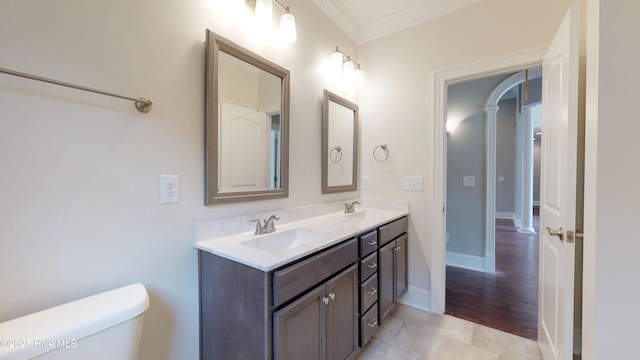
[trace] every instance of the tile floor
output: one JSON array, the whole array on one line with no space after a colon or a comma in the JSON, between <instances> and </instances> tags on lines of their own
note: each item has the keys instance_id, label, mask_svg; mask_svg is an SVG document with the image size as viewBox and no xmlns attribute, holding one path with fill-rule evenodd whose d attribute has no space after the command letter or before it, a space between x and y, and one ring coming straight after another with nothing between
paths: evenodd
<instances>
[{"instance_id":1,"label":"tile floor","mask_svg":"<svg viewBox=\"0 0 640 360\"><path fill-rule=\"evenodd\" d=\"M398 305L360 354L356 360L491 360L542 360L537 344L532 340L510 334L447 315L434 314L403 305Z\"/></svg>"}]
</instances>

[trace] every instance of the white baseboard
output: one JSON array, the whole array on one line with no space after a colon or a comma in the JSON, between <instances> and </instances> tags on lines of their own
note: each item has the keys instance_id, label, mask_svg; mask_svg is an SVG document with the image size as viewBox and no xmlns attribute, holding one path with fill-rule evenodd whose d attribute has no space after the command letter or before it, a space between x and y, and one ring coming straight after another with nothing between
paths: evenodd
<instances>
[{"instance_id":1,"label":"white baseboard","mask_svg":"<svg viewBox=\"0 0 640 360\"><path fill-rule=\"evenodd\" d=\"M522 223L522 219L518 219L517 217L514 217L514 225L519 228Z\"/></svg>"},{"instance_id":2,"label":"white baseboard","mask_svg":"<svg viewBox=\"0 0 640 360\"><path fill-rule=\"evenodd\" d=\"M536 232L534 228L533 227L529 228L518 227L517 231L518 233L531 234L536 234Z\"/></svg>"},{"instance_id":3,"label":"white baseboard","mask_svg":"<svg viewBox=\"0 0 640 360\"><path fill-rule=\"evenodd\" d=\"M484 259L484 271L487 273L495 274L496 270L495 260L495 256L486 256Z\"/></svg>"},{"instance_id":4,"label":"white baseboard","mask_svg":"<svg viewBox=\"0 0 640 360\"><path fill-rule=\"evenodd\" d=\"M431 295L430 291L425 289L414 287L409 286L407 292L399 301L400 303L426 311L430 311L431 307Z\"/></svg>"},{"instance_id":5,"label":"white baseboard","mask_svg":"<svg viewBox=\"0 0 640 360\"><path fill-rule=\"evenodd\" d=\"M496 218L501 219L508 219L515 220L516 215L512 212L496 212L495 215Z\"/></svg>"},{"instance_id":6,"label":"white baseboard","mask_svg":"<svg viewBox=\"0 0 640 360\"><path fill-rule=\"evenodd\" d=\"M483 257L469 255L451 252L446 252L446 264L452 266L468 269L476 271L487 272L495 272L495 259L493 262L493 269L487 269L487 265L491 266L490 261L487 261L487 258Z\"/></svg>"}]
</instances>

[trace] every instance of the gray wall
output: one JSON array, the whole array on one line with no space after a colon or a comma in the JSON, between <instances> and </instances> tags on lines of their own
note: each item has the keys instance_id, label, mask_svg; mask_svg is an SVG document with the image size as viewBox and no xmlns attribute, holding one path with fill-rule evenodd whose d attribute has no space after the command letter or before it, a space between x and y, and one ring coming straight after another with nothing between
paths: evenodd
<instances>
[{"instance_id":1,"label":"gray wall","mask_svg":"<svg viewBox=\"0 0 640 360\"><path fill-rule=\"evenodd\" d=\"M515 192L516 130L516 110L517 102L515 98L500 100L498 104L499 108L497 115L496 140L496 212L514 213L515 205ZM500 177L504 177L504 181L500 181Z\"/></svg>"},{"instance_id":2,"label":"gray wall","mask_svg":"<svg viewBox=\"0 0 640 360\"><path fill-rule=\"evenodd\" d=\"M485 256L485 204L484 193L485 185L484 181L485 173L484 142L484 109L487 97L493 89L510 75L502 75L448 86L447 103L447 114L448 120L455 121L462 119L458 127L447 136L447 211L446 228L449 235L449 241L446 251L481 257ZM463 187L463 176L475 176L475 187Z\"/></svg>"}]
</instances>

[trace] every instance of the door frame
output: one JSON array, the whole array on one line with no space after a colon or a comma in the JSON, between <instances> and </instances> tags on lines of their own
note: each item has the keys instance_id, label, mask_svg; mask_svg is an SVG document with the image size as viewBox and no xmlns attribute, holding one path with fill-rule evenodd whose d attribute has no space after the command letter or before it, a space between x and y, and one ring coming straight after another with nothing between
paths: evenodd
<instances>
[{"instance_id":1,"label":"door frame","mask_svg":"<svg viewBox=\"0 0 640 360\"><path fill-rule=\"evenodd\" d=\"M445 310L446 274L446 247L445 243L446 219L446 145L447 141L446 135L447 87L453 84L501 74L518 72L531 67L540 66L548 47L544 46L530 49L487 60L440 71L434 74L434 96L433 100L434 108L434 153L432 197L433 201L431 232L431 269L430 273L431 293L431 301L430 308L431 312L442 314ZM494 203L492 208L496 208Z\"/></svg>"}]
</instances>

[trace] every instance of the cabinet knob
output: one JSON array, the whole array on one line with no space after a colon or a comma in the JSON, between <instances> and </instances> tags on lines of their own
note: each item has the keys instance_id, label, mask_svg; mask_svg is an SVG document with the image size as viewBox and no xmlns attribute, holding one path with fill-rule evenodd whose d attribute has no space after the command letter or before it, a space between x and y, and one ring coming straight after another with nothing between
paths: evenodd
<instances>
[{"instance_id":1,"label":"cabinet knob","mask_svg":"<svg viewBox=\"0 0 640 360\"><path fill-rule=\"evenodd\" d=\"M330 300L328 297L323 297L322 296L321 301L326 307L329 304Z\"/></svg>"},{"instance_id":2,"label":"cabinet knob","mask_svg":"<svg viewBox=\"0 0 640 360\"><path fill-rule=\"evenodd\" d=\"M373 295L377 293L378 289L376 288L372 288L367 292L369 295Z\"/></svg>"},{"instance_id":3,"label":"cabinet knob","mask_svg":"<svg viewBox=\"0 0 640 360\"><path fill-rule=\"evenodd\" d=\"M335 296L336 297L334 293L329 293L328 296L331 301L335 300Z\"/></svg>"},{"instance_id":4,"label":"cabinet knob","mask_svg":"<svg viewBox=\"0 0 640 360\"><path fill-rule=\"evenodd\" d=\"M373 262L372 263L367 265L368 268L375 268L377 265L377 263Z\"/></svg>"},{"instance_id":5,"label":"cabinet knob","mask_svg":"<svg viewBox=\"0 0 640 360\"><path fill-rule=\"evenodd\" d=\"M378 321L374 319L375 320L371 323L367 323L367 326L372 327L376 326L378 323Z\"/></svg>"},{"instance_id":6,"label":"cabinet knob","mask_svg":"<svg viewBox=\"0 0 640 360\"><path fill-rule=\"evenodd\" d=\"M398 246L393 249L397 252L401 250L401 248L402 247Z\"/></svg>"},{"instance_id":7,"label":"cabinet knob","mask_svg":"<svg viewBox=\"0 0 640 360\"><path fill-rule=\"evenodd\" d=\"M377 244L377 240L374 240L367 242L367 245L372 246Z\"/></svg>"}]
</instances>

